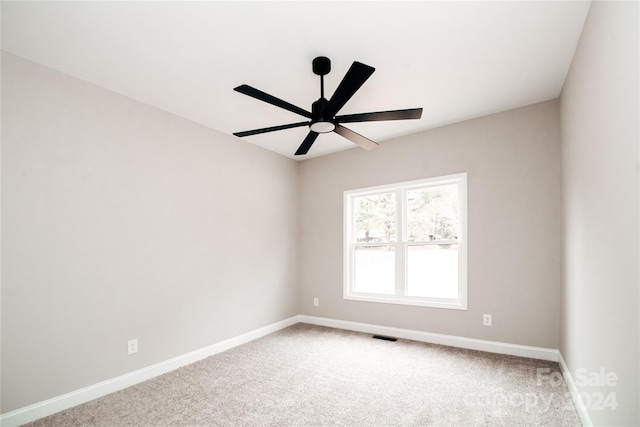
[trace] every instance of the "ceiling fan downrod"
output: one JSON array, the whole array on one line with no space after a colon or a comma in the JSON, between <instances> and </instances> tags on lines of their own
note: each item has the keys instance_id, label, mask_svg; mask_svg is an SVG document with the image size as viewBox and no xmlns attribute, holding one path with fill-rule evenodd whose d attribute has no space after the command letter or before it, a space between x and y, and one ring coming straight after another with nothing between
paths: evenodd
<instances>
[{"instance_id":1,"label":"ceiling fan downrod","mask_svg":"<svg viewBox=\"0 0 640 427\"><path fill-rule=\"evenodd\" d=\"M315 58L312 63L312 69L315 74L320 76L320 81L321 97L312 104L312 114L311 121L309 125L310 130L319 133L328 133L334 131L337 126L332 117L325 117L323 113L329 101L324 96L324 76L330 72L331 68L331 63L329 58L322 56Z\"/></svg>"},{"instance_id":2,"label":"ceiling fan downrod","mask_svg":"<svg viewBox=\"0 0 640 427\"><path fill-rule=\"evenodd\" d=\"M313 73L320 76L321 82L321 98L324 98L324 76L328 74L331 70L331 62L329 58L322 56L315 58L312 63L312 67Z\"/></svg>"}]
</instances>

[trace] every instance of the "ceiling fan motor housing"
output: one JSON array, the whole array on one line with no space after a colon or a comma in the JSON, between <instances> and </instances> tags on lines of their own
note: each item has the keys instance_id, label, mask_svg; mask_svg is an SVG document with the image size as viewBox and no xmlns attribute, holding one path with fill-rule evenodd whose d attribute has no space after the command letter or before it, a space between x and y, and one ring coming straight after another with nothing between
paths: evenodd
<instances>
[{"instance_id":1,"label":"ceiling fan motor housing","mask_svg":"<svg viewBox=\"0 0 640 427\"><path fill-rule=\"evenodd\" d=\"M326 133L334 131L336 127L336 124L333 117L325 117L324 112L325 108L328 103L328 99L322 97L316 101L312 105L312 110L311 121L309 125L310 129L315 132L320 133Z\"/></svg>"}]
</instances>

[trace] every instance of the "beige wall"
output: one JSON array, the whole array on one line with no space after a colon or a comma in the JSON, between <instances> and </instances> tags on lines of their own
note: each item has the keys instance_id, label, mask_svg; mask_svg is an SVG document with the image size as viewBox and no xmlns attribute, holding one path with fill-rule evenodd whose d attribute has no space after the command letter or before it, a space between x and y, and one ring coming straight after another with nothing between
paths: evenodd
<instances>
[{"instance_id":1,"label":"beige wall","mask_svg":"<svg viewBox=\"0 0 640 427\"><path fill-rule=\"evenodd\" d=\"M54 397L192 351L297 314L296 281L296 162L161 111L3 53L2 70L2 413ZM139 339L139 353L127 356L127 340Z\"/></svg>"},{"instance_id":2,"label":"beige wall","mask_svg":"<svg viewBox=\"0 0 640 427\"><path fill-rule=\"evenodd\" d=\"M566 272L562 318L561 351L569 368L574 374L580 369L598 373L601 368L618 375L617 387L580 387L580 391L591 397L595 393L614 393L619 405L616 410L589 410L590 416L595 425L640 425L639 364L639 282L639 171L640 111L638 2L598 2L593 2L561 98L561 124L563 143L563 164L566 258Z\"/></svg>"},{"instance_id":3,"label":"beige wall","mask_svg":"<svg viewBox=\"0 0 640 427\"><path fill-rule=\"evenodd\" d=\"M303 314L489 340L558 349L559 339L559 303L562 272L560 144L557 101L544 103L464 122L384 142L379 148L371 152L355 149L302 162L299 171L300 310ZM468 173L468 311L462 311L343 300L343 191L353 189L408 180L460 173ZM482 313L492 314L494 327L482 327ZM320 307L313 307L313 297L320 298Z\"/></svg>"}]
</instances>

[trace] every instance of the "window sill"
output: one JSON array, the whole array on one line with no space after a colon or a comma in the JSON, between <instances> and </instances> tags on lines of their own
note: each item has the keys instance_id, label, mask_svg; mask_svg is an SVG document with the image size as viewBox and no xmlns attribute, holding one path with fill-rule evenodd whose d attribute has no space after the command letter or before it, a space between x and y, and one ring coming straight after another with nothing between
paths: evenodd
<instances>
[{"instance_id":1,"label":"window sill","mask_svg":"<svg viewBox=\"0 0 640 427\"><path fill-rule=\"evenodd\" d=\"M459 310L467 310L467 305L465 301L455 300L418 299L412 298L403 298L395 296L380 296L361 294L348 294L343 296L345 300L349 300L369 302L380 303L403 305L417 306L435 308Z\"/></svg>"}]
</instances>

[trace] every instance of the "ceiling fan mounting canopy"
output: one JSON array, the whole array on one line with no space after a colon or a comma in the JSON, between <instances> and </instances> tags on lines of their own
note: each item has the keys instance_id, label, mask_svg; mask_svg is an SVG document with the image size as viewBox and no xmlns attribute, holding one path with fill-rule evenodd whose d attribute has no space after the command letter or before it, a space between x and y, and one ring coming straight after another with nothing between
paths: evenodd
<instances>
[{"instance_id":1,"label":"ceiling fan mounting canopy","mask_svg":"<svg viewBox=\"0 0 640 427\"><path fill-rule=\"evenodd\" d=\"M327 75L331 70L331 63L329 58L322 56L315 58L312 63L312 67L314 74L322 76Z\"/></svg>"},{"instance_id":2,"label":"ceiling fan mounting canopy","mask_svg":"<svg viewBox=\"0 0 640 427\"><path fill-rule=\"evenodd\" d=\"M348 123L372 121L419 119L422 113L422 108L362 113L337 116L338 111L342 108L373 73L375 69L360 62L354 61L331 98L327 100L324 96L324 76L331 71L331 63L328 57L321 56L314 59L312 63L312 69L315 74L320 76L321 86L320 98L312 104L312 108L310 112L252 87L247 85L241 85L233 89L236 91L310 119L306 121L252 130L233 133L237 136L241 137L305 126L309 127L309 132L294 155L303 155L307 153L317 138L321 133L335 132L365 149L370 150L378 146L377 143L343 126L342 123Z\"/></svg>"}]
</instances>

